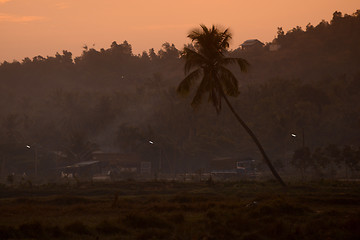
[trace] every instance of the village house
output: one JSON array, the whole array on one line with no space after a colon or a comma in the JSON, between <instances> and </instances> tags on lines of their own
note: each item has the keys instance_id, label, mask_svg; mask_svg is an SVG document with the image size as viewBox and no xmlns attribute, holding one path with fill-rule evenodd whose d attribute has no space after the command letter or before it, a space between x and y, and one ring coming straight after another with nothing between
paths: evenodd
<instances>
[{"instance_id":1,"label":"village house","mask_svg":"<svg viewBox=\"0 0 360 240\"><path fill-rule=\"evenodd\" d=\"M264 45L264 43L263 43L257 39L251 39L244 41L240 46L242 50L252 50L261 49Z\"/></svg>"}]
</instances>

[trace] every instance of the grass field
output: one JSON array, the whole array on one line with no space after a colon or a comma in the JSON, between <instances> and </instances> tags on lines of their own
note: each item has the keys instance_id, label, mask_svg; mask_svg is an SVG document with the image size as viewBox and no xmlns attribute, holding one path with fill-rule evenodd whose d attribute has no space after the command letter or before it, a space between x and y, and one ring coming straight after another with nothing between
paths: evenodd
<instances>
[{"instance_id":1,"label":"grass field","mask_svg":"<svg viewBox=\"0 0 360 240\"><path fill-rule=\"evenodd\" d=\"M360 183L342 182L317 182L302 184L292 183L285 189L274 182L265 182L245 181L241 182L197 183L159 182L83 183L77 186L51 184L31 187L27 186L18 187L0 186L0 239L198 239L242 239L246 240L265 239L360 239Z\"/></svg>"}]
</instances>

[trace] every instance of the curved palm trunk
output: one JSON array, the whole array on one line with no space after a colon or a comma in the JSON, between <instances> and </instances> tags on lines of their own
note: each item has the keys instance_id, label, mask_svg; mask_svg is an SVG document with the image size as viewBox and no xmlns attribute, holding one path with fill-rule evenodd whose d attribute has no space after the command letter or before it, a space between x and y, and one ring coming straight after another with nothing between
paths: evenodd
<instances>
[{"instance_id":1,"label":"curved palm trunk","mask_svg":"<svg viewBox=\"0 0 360 240\"><path fill-rule=\"evenodd\" d=\"M265 161L270 169L272 173L282 186L286 187L286 185L276 170L273 166L269 158L268 157L259 141L255 135L252 131L247 125L240 117L236 112L230 103L228 99L222 90L221 88L221 92L220 90L222 96L225 100L232 113L234 114L236 118L242 126L252 138L255 143L259 149Z\"/></svg>"}]
</instances>

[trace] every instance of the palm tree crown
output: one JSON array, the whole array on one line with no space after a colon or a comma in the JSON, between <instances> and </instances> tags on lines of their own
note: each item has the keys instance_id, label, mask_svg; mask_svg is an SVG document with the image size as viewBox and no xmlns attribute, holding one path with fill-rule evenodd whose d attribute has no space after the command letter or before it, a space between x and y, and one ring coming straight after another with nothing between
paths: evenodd
<instances>
[{"instance_id":1,"label":"palm tree crown","mask_svg":"<svg viewBox=\"0 0 360 240\"><path fill-rule=\"evenodd\" d=\"M214 106L217 112L220 113L221 107L222 91L229 96L237 97L239 93L238 81L231 71L226 66L230 64L237 64L244 73L249 65L245 59L239 58L230 58L225 55L229 46L229 41L232 37L228 29L221 31L213 25L209 30L206 26L201 25L201 29L194 29L188 36L192 41L194 43L193 48L185 47L183 52L183 56L185 60L185 74L188 74L178 87L177 92L183 95L187 95L196 81L202 77L201 81L191 104L193 107L197 107L201 102L202 97L205 93L209 94L208 99Z\"/></svg>"}]
</instances>

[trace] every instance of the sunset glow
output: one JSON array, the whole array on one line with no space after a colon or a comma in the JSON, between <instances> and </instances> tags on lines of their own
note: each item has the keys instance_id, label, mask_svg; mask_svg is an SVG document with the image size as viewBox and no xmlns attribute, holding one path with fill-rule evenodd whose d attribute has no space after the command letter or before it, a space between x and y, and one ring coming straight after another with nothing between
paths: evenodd
<instances>
[{"instance_id":1,"label":"sunset glow","mask_svg":"<svg viewBox=\"0 0 360 240\"><path fill-rule=\"evenodd\" d=\"M305 27L309 23L316 25L322 20L330 21L333 11L340 11L345 14L351 14L360 8L358 0L287 1L283 0L265 1L261 0L245 1L225 0L220 2L212 0L182 1L167 1L161 0L147 1L143 0L127 1L106 0L102 1L92 0L52 0L0 0L0 61L5 61L21 60L26 57L54 55L58 51L67 50L72 52L74 56L80 55L84 44L97 49L109 47L112 41L122 42L126 40L132 45L134 54L138 54L151 48L160 49L164 42L174 43L179 50L188 41L186 38L188 31L200 24L217 24L231 29L233 33L232 48L236 48L247 39L256 38L264 42L270 42L276 34L277 27L282 27L286 31L297 26Z\"/></svg>"}]
</instances>

